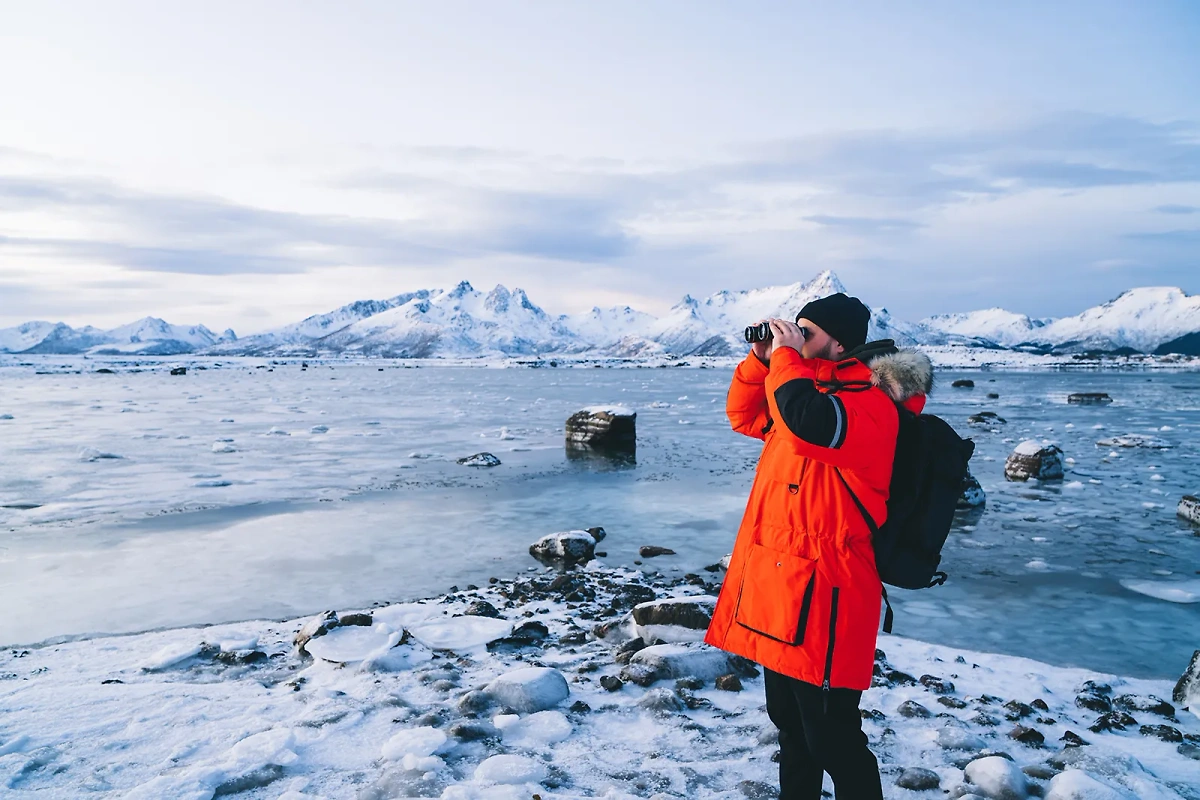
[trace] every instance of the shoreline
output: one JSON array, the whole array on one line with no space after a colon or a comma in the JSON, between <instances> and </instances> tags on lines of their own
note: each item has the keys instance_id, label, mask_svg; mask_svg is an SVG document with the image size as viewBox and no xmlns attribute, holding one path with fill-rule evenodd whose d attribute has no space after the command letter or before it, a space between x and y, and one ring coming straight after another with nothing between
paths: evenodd
<instances>
[{"instance_id":1,"label":"shoreline","mask_svg":"<svg viewBox=\"0 0 1200 800\"><path fill-rule=\"evenodd\" d=\"M299 628L320 629L323 615L280 622L264 620L87 639L0 654L0 698L10 710L0 737L0 781L17 797L37 792L71 796L83 790L126 797L209 797L245 788L248 797L361 797L524 798L767 797L775 780L773 729L762 710L762 677L694 640L703 634L684 618L639 628L629 614L638 603L714 595L722 572L675 576L592 565L571 571L534 567L515 577L413 601L333 612L341 622L307 643L307 656L292 641ZM1170 681L1135 679L880 635L875 686L863 695L864 727L882 765L886 797L918 797L893 785L904 776L938 783L937 796L967 786L967 765L980 759L1003 772L1007 758L1044 792L1057 772L1081 770L1124 796L1194 799L1200 796L1192 778L1200 751L1200 716L1153 702L1170 699ZM500 692L497 677L532 667L563 676L551 696L527 682ZM1126 730L1088 730L1105 714L1080 705L1085 694L1089 705L1126 710ZM669 642L648 647L638 633ZM1073 747L1068 731L1089 743Z\"/></svg>"}]
</instances>

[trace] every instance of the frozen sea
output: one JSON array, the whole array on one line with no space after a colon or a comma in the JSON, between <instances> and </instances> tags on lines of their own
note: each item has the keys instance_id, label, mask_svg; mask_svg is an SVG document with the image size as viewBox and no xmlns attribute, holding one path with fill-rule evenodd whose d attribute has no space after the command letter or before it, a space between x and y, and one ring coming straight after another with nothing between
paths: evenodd
<instances>
[{"instance_id":1,"label":"frozen sea","mask_svg":"<svg viewBox=\"0 0 1200 800\"><path fill-rule=\"evenodd\" d=\"M527 546L546 532L599 525L607 529L604 563L633 567L641 544L669 546L679 554L645 561L641 569L692 572L730 552L761 444L730 432L722 407L733 365L706 368L542 369L414 365L401 363L178 359L133 361L49 357L0 365L0 645L306 613L426 596L530 568ZM1176 678L1200 640L1200 535L1174 514L1180 495L1200 492L1200 374L1192 372L942 372L929 408L978 443L971 467L989 496L986 509L959 518L943 556L950 583L922 592L893 592L897 633L915 639L1146 678ZM567 459L562 424L579 407L620 403L638 412L636 465ZM1005 482L1004 457L1026 437L1058 443L1070 460L1065 481L1038 485ZM503 463L491 470L458 466L454 459L482 451L495 453ZM1069 392L1108 391L1111 406L1068 406ZM1129 433L1149 438L1154 447L1097 444ZM966 417L986 409L1000 414L1005 424L969 425ZM975 389L949 388L960 376L974 379ZM186 376L168 374L176 364L189 366Z\"/></svg>"}]
</instances>

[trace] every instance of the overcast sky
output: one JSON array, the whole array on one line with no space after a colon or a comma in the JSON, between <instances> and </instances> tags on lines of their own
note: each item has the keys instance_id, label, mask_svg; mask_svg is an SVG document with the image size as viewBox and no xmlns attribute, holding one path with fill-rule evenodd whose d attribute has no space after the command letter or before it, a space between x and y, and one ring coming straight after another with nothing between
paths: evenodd
<instances>
[{"instance_id":1,"label":"overcast sky","mask_svg":"<svg viewBox=\"0 0 1200 800\"><path fill-rule=\"evenodd\" d=\"M110 327L147 315L251 334L350 302L470 281L478 288L520 287L553 314L621 303L660 314L683 295L795 282L832 268L854 293L904 319L998 305L1037 316L1070 315L1140 284L1200 289L1200 7L1195 2L963 3L446 2L65 3L0 0L0 328L37 318Z\"/></svg>"}]
</instances>

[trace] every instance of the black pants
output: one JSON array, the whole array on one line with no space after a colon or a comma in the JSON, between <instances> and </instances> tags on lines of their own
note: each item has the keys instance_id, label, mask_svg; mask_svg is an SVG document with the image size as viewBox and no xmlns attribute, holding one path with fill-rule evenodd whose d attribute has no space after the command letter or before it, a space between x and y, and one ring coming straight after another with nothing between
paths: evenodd
<instances>
[{"instance_id":1,"label":"black pants","mask_svg":"<svg viewBox=\"0 0 1200 800\"><path fill-rule=\"evenodd\" d=\"M861 691L831 688L827 693L820 687L764 669L767 713L779 731L780 759L780 800L819 800L822 792L823 773L828 772L833 780L837 800L883 800L881 781L875 756L868 748L866 735L862 732L859 706Z\"/></svg>"}]
</instances>

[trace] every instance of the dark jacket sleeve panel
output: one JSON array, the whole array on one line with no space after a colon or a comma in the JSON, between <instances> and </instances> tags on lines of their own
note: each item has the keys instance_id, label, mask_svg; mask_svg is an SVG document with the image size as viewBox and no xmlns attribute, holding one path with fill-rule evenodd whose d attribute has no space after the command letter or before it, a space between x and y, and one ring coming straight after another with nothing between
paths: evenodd
<instances>
[{"instance_id":1,"label":"dark jacket sleeve panel","mask_svg":"<svg viewBox=\"0 0 1200 800\"><path fill-rule=\"evenodd\" d=\"M857 469L866 467L884 456L890 463L898 424L898 415L891 400L880 391L843 392L833 395L821 392L816 386L818 365L825 362L801 358L793 348L779 348L772 355L770 371L765 383L769 413L783 423L779 428L781 434L790 437L794 449L799 453L838 468Z\"/></svg>"},{"instance_id":2,"label":"dark jacket sleeve panel","mask_svg":"<svg viewBox=\"0 0 1200 800\"><path fill-rule=\"evenodd\" d=\"M758 439L764 439L766 429L770 421L769 410L764 382L769 373L769 368L752 353L736 367L727 398L726 411L733 430Z\"/></svg>"}]
</instances>

